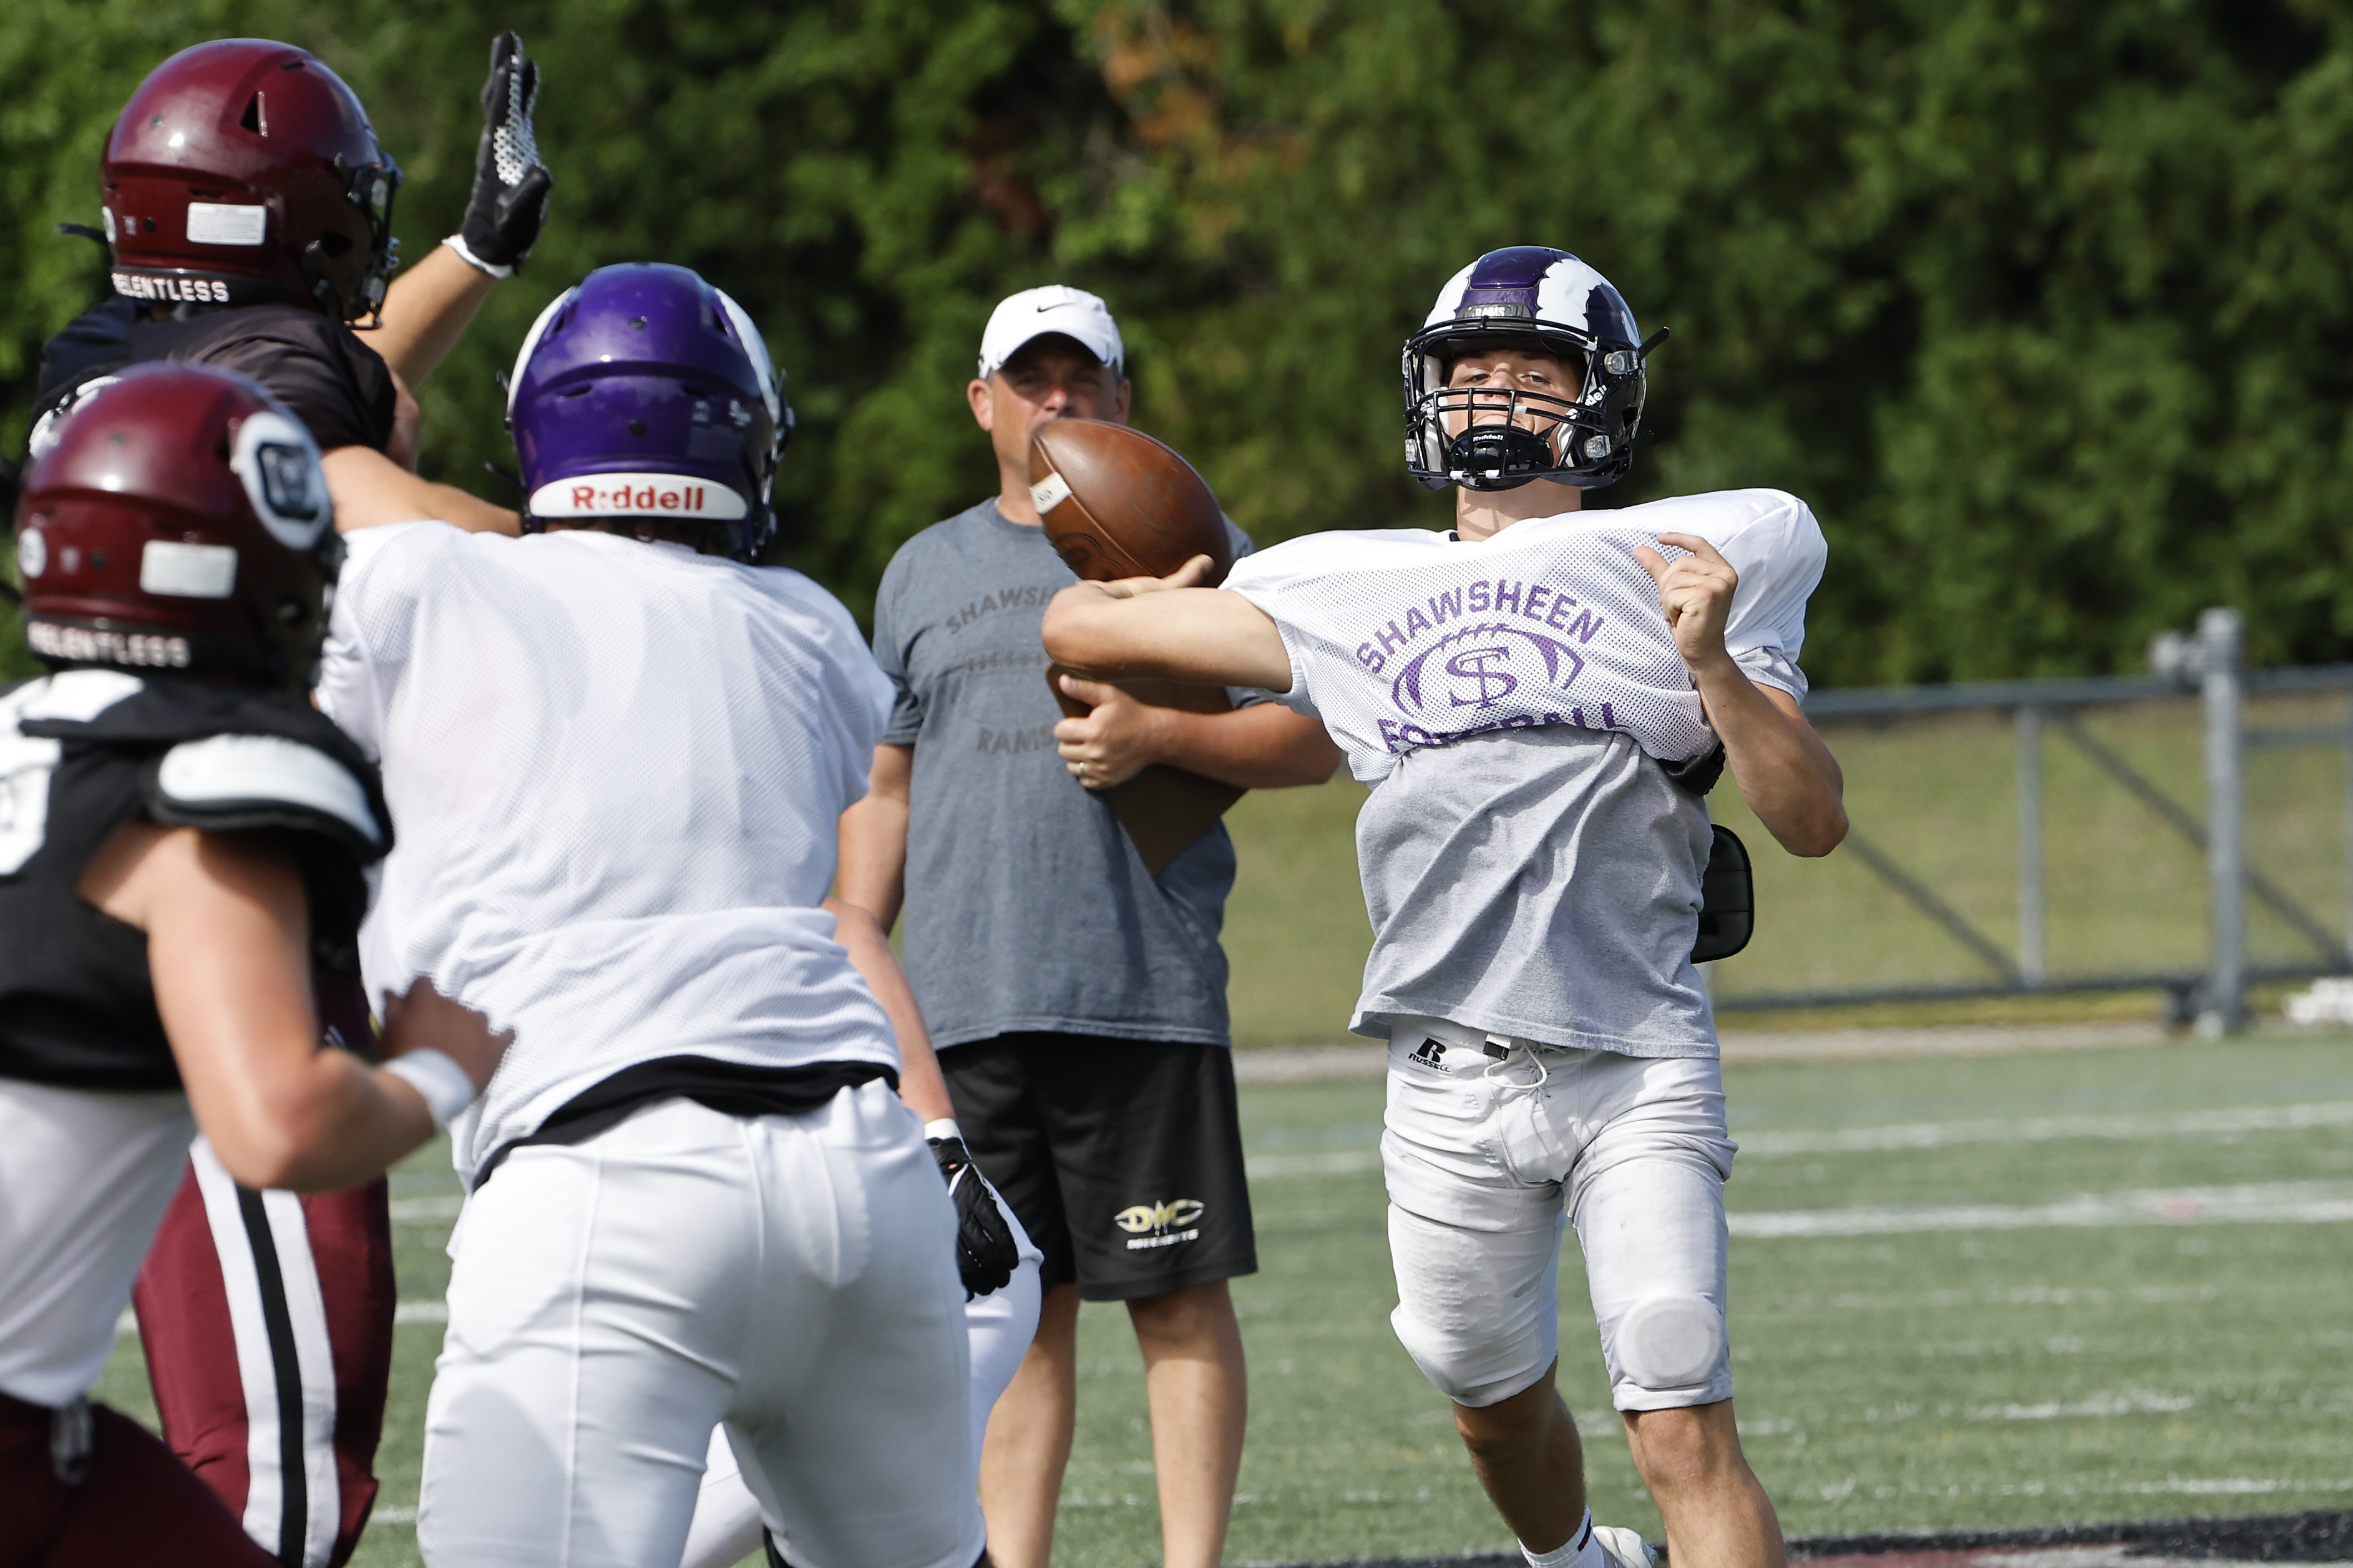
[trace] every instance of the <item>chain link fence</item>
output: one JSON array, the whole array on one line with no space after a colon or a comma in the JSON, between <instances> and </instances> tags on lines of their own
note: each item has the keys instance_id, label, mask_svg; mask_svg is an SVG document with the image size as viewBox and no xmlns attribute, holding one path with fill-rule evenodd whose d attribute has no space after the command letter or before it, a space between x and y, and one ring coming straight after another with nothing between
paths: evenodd
<instances>
[{"instance_id":1,"label":"chain link fence","mask_svg":"<svg viewBox=\"0 0 2353 1568\"><path fill-rule=\"evenodd\" d=\"M2189 632L2158 638L2149 677L2039 680L1818 692L1806 711L1849 768L1852 833L1830 862L1801 863L1760 854L1759 942L1750 953L1708 968L1719 1008L1735 1011L2158 990L2173 1019L2221 1033L2245 1024L2251 987L2353 971L2353 665L2245 671L2238 613L2214 608ZM1736 803L1725 803L1725 818L1753 829Z\"/></svg>"}]
</instances>

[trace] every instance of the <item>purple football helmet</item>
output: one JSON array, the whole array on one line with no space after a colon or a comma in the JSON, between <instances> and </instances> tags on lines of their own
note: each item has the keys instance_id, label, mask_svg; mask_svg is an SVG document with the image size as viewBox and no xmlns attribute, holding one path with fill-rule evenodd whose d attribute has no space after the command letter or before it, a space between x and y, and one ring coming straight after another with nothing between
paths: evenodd
<instances>
[{"instance_id":1,"label":"purple football helmet","mask_svg":"<svg viewBox=\"0 0 2353 1568\"><path fill-rule=\"evenodd\" d=\"M1455 483L1474 490L1506 490L1539 478L1579 488L1600 488L1629 473L1646 394L1645 360L1667 332L1641 341L1631 310L1613 286L1589 265L1562 249L1517 246L1487 253L1448 281L1422 329L1405 344L1404 356L1408 470L1430 489ZM1576 368L1583 383L1574 396L1446 385L1451 363L1470 353L1508 346L1549 354ZM1450 435L1450 414L1463 426Z\"/></svg>"},{"instance_id":2,"label":"purple football helmet","mask_svg":"<svg viewBox=\"0 0 2353 1568\"><path fill-rule=\"evenodd\" d=\"M555 520L626 518L707 523L723 532L729 554L756 562L775 534L771 481L795 420L761 335L737 302L687 268L643 262L599 268L544 309L522 344L510 384L507 414L525 486L522 528L535 532Z\"/></svg>"}]
</instances>

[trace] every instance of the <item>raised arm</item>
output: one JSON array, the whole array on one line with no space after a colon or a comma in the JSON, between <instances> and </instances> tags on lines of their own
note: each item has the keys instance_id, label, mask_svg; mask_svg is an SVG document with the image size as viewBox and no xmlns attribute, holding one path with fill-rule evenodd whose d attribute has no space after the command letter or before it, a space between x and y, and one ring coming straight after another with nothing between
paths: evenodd
<instances>
[{"instance_id":1,"label":"raised arm","mask_svg":"<svg viewBox=\"0 0 2353 1568\"><path fill-rule=\"evenodd\" d=\"M1110 679L1153 677L1205 685L1246 686L1283 693L1291 687L1290 661L1273 620L1240 594L1195 587L1209 568L1208 557L1198 557L1170 577L1078 584L1060 593L1047 608L1043 631L1046 650L1053 659L1086 675Z\"/></svg>"},{"instance_id":2,"label":"raised arm","mask_svg":"<svg viewBox=\"0 0 2353 1568\"><path fill-rule=\"evenodd\" d=\"M1725 749L1727 765L1750 807L1786 850L1807 858L1829 855L1846 836L1848 821L1842 804L1843 773L1827 746L1806 721L1795 698L1751 681L1725 649L1725 631L1739 578L1714 545L1698 536L1670 532L1658 535L1661 542L1691 552L1669 563L1658 551L1641 546L1634 552L1659 584L1662 605L1676 644L1697 685L1709 722Z\"/></svg>"},{"instance_id":3,"label":"raised arm","mask_svg":"<svg viewBox=\"0 0 2353 1568\"><path fill-rule=\"evenodd\" d=\"M332 1191L370 1178L434 1135L435 1119L422 1093L402 1076L322 1047L310 983L308 897L291 854L268 836L211 833L137 823L122 827L94 859L81 884L82 897L104 912L146 931L157 1005L198 1124L234 1178L249 1187ZM452 1058L478 1092L498 1067L507 1038L491 1037L482 1019L421 984L387 1018L386 1056L431 1047Z\"/></svg>"},{"instance_id":4,"label":"raised arm","mask_svg":"<svg viewBox=\"0 0 2353 1568\"><path fill-rule=\"evenodd\" d=\"M382 310L382 323L366 340L409 387L421 386L458 342L499 279L466 261L444 244L396 278L387 291Z\"/></svg>"},{"instance_id":5,"label":"raised arm","mask_svg":"<svg viewBox=\"0 0 2353 1568\"><path fill-rule=\"evenodd\" d=\"M395 281L386 295L374 347L410 385L420 385L452 348L499 279L509 277L534 246L543 222L552 177L539 161L533 120L540 89L538 65L527 58L520 37L510 31L500 34L491 44L489 73L480 95L484 124L478 143L473 188L459 231Z\"/></svg>"}]
</instances>

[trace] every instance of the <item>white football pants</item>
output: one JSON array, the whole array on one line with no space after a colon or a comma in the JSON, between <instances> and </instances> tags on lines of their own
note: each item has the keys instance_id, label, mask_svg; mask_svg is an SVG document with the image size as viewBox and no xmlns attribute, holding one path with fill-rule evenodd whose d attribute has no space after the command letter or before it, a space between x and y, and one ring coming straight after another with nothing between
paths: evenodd
<instances>
[{"instance_id":1,"label":"white football pants","mask_svg":"<svg viewBox=\"0 0 2353 1568\"><path fill-rule=\"evenodd\" d=\"M632 1568L681 1561L714 1425L723 1426L763 1513L791 1536L797 1568L970 1568L984 1549L985 1530L971 1483L966 1343L954 1252L955 1214L915 1118L880 1079L839 1093L823 1110L799 1116L730 1117L682 1100L660 1102L578 1145L519 1147L468 1202L452 1239L448 1326L428 1402L418 1545L434 1568Z\"/></svg>"},{"instance_id":2,"label":"white football pants","mask_svg":"<svg viewBox=\"0 0 2353 1568\"><path fill-rule=\"evenodd\" d=\"M1565 1217L1576 1226L1615 1407L1633 1411L1702 1405L1732 1396L1725 1321L1728 1242L1722 1192L1736 1150L1725 1132L1720 1065L1715 1059L1653 1058L1499 1040L1439 1019L1394 1021L1382 1148L1392 1254L1400 1301L1391 1319L1399 1340L1432 1384L1461 1405L1483 1408L1532 1386L1558 1354L1557 1272Z\"/></svg>"},{"instance_id":3,"label":"white football pants","mask_svg":"<svg viewBox=\"0 0 2353 1568\"><path fill-rule=\"evenodd\" d=\"M965 1303L970 1360L970 1420L975 1490L981 1447L990 1413L1018 1371L1037 1332L1042 1301L1041 1255L1008 1206L999 1205L1023 1258L1007 1286ZM723 1428L714 1430L701 1489L681 1568L730 1568L760 1550L763 1521L757 1502L745 1483ZM796 1568L801 1560L788 1532L780 1532L779 1546Z\"/></svg>"}]
</instances>

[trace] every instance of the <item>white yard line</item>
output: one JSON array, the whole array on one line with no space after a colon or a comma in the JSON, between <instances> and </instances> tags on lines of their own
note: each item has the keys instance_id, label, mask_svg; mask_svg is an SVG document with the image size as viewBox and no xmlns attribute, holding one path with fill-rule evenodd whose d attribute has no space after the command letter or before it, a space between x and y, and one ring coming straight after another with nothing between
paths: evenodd
<instances>
[{"instance_id":1,"label":"white yard line","mask_svg":"<svg viewBox=\"0 0 2353 1568\"><path fill-rule=\"evenodd\" d=\"M1987 1142L2024 1142L2082 1140L2151 1140L2187 1136L2227 1136L2353 1126L2353 1100L2304 1104L2234 1108L2158 1114L2082 1114L2067 1116L1912 1123L1834 1130L1761 1130L1736 1134L1742 1155L1753 1158L1833 1152L1889 1152Z\"/></svg>"},{"instance_id":2,"label":"white yard line","mask_svg":"<svg viewBox=\"0 0 2353 1568\"><path fill-rule=\"evenodd\" d=\"M1895 1152L1972 1144L2086 1141L2150 1142L2190 1137L2231 1137L2353 1127L2353 1100L2301 1104L2230 1108L2165 1113L2085 1114L1907 1123L1842 1129L1760 1129L1736 1133L1741 1159L1751 1160L1836 1153ZM1379 1169L1378 1150L1369 1143L1360 1147L1251 1154L1246 1167L1252 1180L1356 1174ZM456 1199L424 1198L395 1202L395 1218L453 1217ZM427 1206L448 1204L448 1215ZM415 1205L414 1216L403 1211Z\"/></svg>"},{"instance_id":3,"label":"white yard line","mask_svg":"<svg viewBox=\"0 0 2353 1568\"><path fill-rule=\"evenodd\" d=\"M2044 1205L1897 1205L1736 1213L1728 1217L1732 1236L1746 1239L1774 1239L1968 1231L2204 1224L2353 1222L2353 1182L2303 1182L2081 1194Z\"/></svg>"}]
</instances>

